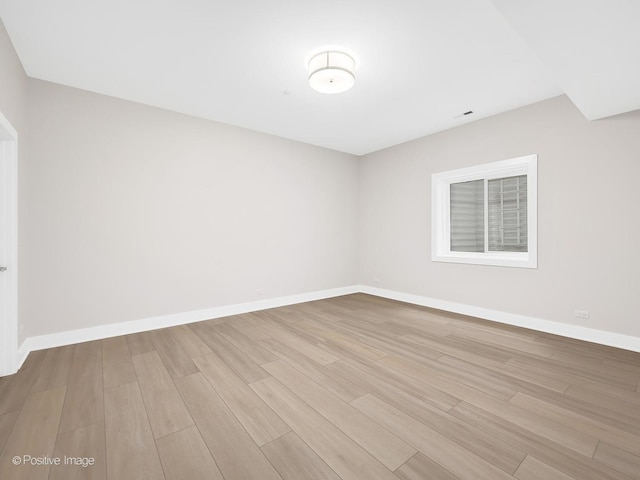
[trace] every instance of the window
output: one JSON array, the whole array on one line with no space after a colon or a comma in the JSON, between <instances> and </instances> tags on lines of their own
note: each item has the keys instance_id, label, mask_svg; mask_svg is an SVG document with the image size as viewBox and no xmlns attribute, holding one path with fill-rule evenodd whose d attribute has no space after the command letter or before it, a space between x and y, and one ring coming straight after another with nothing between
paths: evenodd
<instances>
[{"instance_id":1,"label":"window","mask_svg":"<svg viewBox=\"0 0 640 480\"><path fill-rule=\"evenodd\" d=\"M436 261L533 268L537 268L537 154L513 159L439 173L432 176L432 260Z\"/></svg>"}]
</instances>

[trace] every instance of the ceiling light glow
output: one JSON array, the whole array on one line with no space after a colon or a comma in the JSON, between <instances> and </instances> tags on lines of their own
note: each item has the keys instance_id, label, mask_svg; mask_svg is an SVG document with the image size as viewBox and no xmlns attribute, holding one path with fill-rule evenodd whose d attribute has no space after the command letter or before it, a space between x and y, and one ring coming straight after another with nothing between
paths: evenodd
<instances>
[{"instance_id":1,"label":"ceiling light glow","mask_svg":"<svg viewBox=\"0 0 640 480\"><path fill-rule=\"evenodd\" d=\"M308 64L309 80L310 86L315 90L321 93L332 94L345 92L351 88L355 82L355 60L349 55L343 52L337 51L326 51L312 56Z\"/></svg>"}]
</instances>

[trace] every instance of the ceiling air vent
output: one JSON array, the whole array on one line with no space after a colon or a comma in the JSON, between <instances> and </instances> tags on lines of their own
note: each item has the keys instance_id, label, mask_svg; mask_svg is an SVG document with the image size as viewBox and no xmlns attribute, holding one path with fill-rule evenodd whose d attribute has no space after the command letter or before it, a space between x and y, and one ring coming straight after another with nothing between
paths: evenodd
<instances>
[{"instance_id":1,"label":"ceiling air vent","mask_svg":"<svg viewBox=\"0 0 640 480\"><path fill-rule=\"evenodd\" d=\"M461 114L455 116L452 118L457 119L462 118L462 117L470 115L474 113L472 110L469 110Z\"/></svg>"}]
</instances>

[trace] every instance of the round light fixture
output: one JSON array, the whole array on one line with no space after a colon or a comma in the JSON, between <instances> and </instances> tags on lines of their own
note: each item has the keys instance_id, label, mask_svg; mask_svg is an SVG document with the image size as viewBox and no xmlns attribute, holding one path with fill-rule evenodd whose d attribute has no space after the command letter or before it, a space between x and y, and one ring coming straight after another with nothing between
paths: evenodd
<instances>
[{"instance_id":1,"label":"round light fixture","mask_svg":"<svg viewBox=\"0 0 640 480\"><path fill-rule=\"evenodd\" d=\"M355 60L348 54L338 51L326 51L315 55L311 58L308 64L309 78L309 84L315 90L321 93L333 94L347 91L355 84Z\"/></svg>"}]
</instances>

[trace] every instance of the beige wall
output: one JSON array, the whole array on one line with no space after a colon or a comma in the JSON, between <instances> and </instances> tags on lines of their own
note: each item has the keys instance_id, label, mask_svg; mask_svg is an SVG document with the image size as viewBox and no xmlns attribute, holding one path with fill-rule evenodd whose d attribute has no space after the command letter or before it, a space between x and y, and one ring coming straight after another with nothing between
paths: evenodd
<instances>
[{"instance_id":1,"label":"beige wall","mask_svg":"<svg viewBox=\"0 0 640 480\"><path fill-rule=\"evenodd\" d=\"M640 337L638 281L640 258L633 243L640 235L640 207L636 197L640 166L640 111L588 123L566 97L559 97L359 158L27 78L4 29L0 23L0 109L20 134L20 337L26 337L362 283L366 285L480 307ZM539 154L539 268L535 270L437 263L430 261L430 175L435 172L529 154ZM592 318L582 321L573 316L574 309L590 310Z\"/></svg>"},{"instance_id":2,"label":"beige wall","mask_svg":"<svg viewBox=\"0 0 640 480\"><path fill-rule=\"evenodd\" d=\"M357 282L357 157L62 86L29 79L30 159L30 202L32 209L27 228L27 243L30 254L29 295L34 301L28 311L28 336L44 334L353 285Z\"/></svg>"},{"instance_id":3,"label":"beige wall","mask_svg":"<svg viewBox=\"0 0 640 480\"><path fill-rule=\"evenodd\" d=\"M18 134L18 158L19 180L18 190L19 200L19 238L22 239L26 237L25 224L28 213L27 204L27 174L28 170L27 153L28 142L27 99L27 77L0 18L0 112L6 117ZM28 308L26 283L27 276L22 267L28 263L28 252L20 243L19 248L19 307L19 343L24 339L25 321L23 314Z\"/></svg>"},{"instance_id":4,"label":"beige wall","mask_svg":"<svg viewBox=\"0 0 640 480\"><path fill-rule=\"evenodd\" d=\"M637 198L640 169L640 111L589 123L564 95L536 104L368 155L360 160L360 199L359 210L360 232L360 280L362 284L453 302L640 337L640 276L640 254L635 243L640 236L640 203ZM538 153L539 211L539 268L535 270L499 267L438 263L431 262L431 173L521 156ZM574 309L589 310L592 318L583 321L574 317Z\"/></svg>"}]
</instances>

